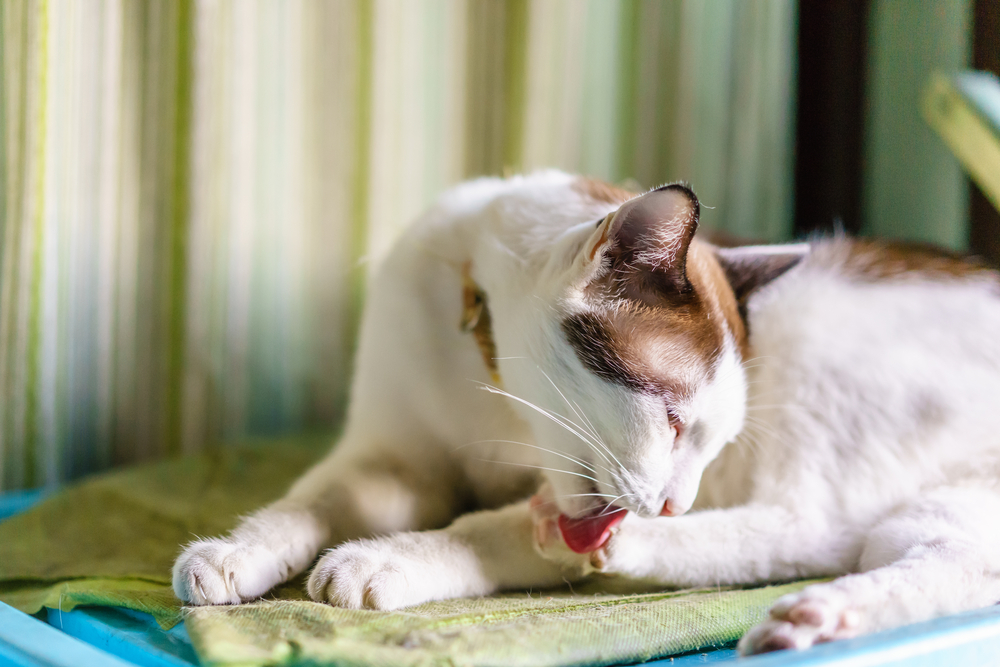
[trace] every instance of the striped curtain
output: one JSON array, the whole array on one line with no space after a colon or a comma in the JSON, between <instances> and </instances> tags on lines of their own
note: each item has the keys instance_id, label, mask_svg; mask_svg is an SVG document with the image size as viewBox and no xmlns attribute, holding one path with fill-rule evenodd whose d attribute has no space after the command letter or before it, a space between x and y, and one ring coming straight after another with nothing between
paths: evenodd
<instances>
[{"instance_id":1,"label":"striped curtain","mask_svg":"<svg viewBox=\"0 0 1000 667\"><path fill-rule=\"evenodd\" d=\"M4 0L0 14L0 155L0 490L53 484L117 464L197 451L240 437L334 427L343 412L365 276L402 227L445 187L468 177L555 166L642 188L674 179L691 180L706 205L704 224L745 236L780 240L790 232L794 31L793 0Z\"/></svg>"}]
</instances>

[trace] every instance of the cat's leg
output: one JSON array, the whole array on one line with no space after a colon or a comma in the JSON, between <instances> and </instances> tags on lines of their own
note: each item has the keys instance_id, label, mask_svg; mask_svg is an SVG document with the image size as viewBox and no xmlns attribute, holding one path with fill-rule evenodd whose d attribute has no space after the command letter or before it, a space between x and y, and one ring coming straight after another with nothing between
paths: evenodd
<instances>
[{"instance_id":1,"label":"cat's leg","mask_svg":"<svg viewBox=\"0 0 1000 667\"><path fill-rule=\"evenodd\" d=\"M990 489L941 489L903 507L872 529L859 562L861 573L845 576L828 583L814 585L780 599L771 610L771 618L750 631L740 642L741 653L754 653L787 648L803 648L818 643L873 632L956 612L987 606L1000 601L1000 526L995 518L1000 515L1000 494Z\"/></svg>"},{"instance_id":2,"label":"cat's leg","mask_svg":"<svg viewBox=\"0 0 1000 667\"><path fill-rule=\"evenodd\" d=\"M365 456L352 455L358 448L346 447L344 443L302 477L282 499L244 518L227 537L198 539L187 546L173 567L173 588L180 599L192 604L234 604L260 597L274 586L305 570L323 547L364 536L444 525L454 516L457 504L456 487L447 477L447 464L437 467L434 475L371 447Z\"/></svg>"},{"instance_id":3,"label":"cat's leg","mask_svg":"<svg viewBox=\"0 0 1000 667\"><path fill-rule=\"evenodd\" d=\"M499 590L550 587L581 578L594 569L583 563L561 563L543 558L535 551L536 525L529 502L525 501L496 510L465 514L445 529L414 533L404 533L347 543L328 552L319 562L310 576L308 590L312 598L345 607L390 610L439 599L486 595Z\"/></svg>"},{"instance_id":4,"label":"cat's leg","mask_svg":"<svg viewBox=\"0 0 1000 667\"><path fill-rule=\"evenodd\" d=\"M749 504L730 508L699 511L676 517L642 518L629 513L607 546L603 572L650 584L682 588L737 584L750 584L842 573L850 570L856 564L864 535L848 525L830 523L822 513L804 508L791 509L777 505Z\"/></svg>"}]
</instances>

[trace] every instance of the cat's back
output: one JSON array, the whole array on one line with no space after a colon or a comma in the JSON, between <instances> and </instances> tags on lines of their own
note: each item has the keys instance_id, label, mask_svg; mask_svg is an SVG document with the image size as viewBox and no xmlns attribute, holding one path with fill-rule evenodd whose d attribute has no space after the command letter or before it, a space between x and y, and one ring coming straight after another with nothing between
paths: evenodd
<instances>
[{"instance_id":1,"label":"cat's back","mask_svg":"<svg viewBox=\"0 0 1000 667\"><path fill-rule=\"evenodd\" d=\"M1000 273L975 260L932 247L881 241L834 238L815 241L797 266L750 298L747 308L750 334L756 347L782 338L796 350L803 344L809 353L824 357L824 349L844 363L843 353L863 354L865 350L904 353L928 347L951 357L969 356L1000 365L1000 346L995 343L1000 327Z\"/></svg>"},{"instance_id":2,"label":"cat's back","mask_svg":"<svg viewBox=\"0 0 1000 667\"><path fill-rule=\"evenodd\" d=\"M759 463L771 471L787 470L817 488L827 488L838 506L890 503L950 474L949 470L990 452L1000 451L1000 410L995 409L1000 387L1000 278L996 271L972 261L934 249L881 242L837 238L816 241L797 266L751 296L746 307L751 355L749 413L774 436L775 448ZM801 476L796 460L815 472Z\"/></svg>"}]
</instances>

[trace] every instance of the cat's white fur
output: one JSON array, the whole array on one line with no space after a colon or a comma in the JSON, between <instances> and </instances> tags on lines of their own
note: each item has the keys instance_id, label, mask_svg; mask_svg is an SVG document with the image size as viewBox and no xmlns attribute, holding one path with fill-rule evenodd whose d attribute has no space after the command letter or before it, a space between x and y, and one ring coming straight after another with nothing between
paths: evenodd
<instances>
[{"instance_id":1,"label":"cat's white fur","mask_svg":"<svg viewBox=\"0 0 1000 667\"><path fill-rule=\"evenodd\" d=\"M743 360L738 337L727 333L708 377L675 411L699 432L679 437L660 399L599 378L582 365L559 325L566 316L589 309L586 286L602 269L598 221L619 207L581 194L575 176L545 171L528 177L477 180L452 189L404 235L370 284L346 429L339 445L280 500L244 520L229 536L192 542L174 565L174 590L190 604L237 603L253 599L305 568L329 545L307 582L312 598L354 608L394 609L435 599L489 594L499 589L553 585L601 571L664 586L711 586L846 574L784 598L740 644L744 652L808 645L998 602L1000 595L1000 303L995 273L943 278L911 272L889 279L860 280L845 266L845 240L779 249L804 256L795 267L755 292L747 302L750 359ZM598 559L567 550L551 520L560 512L575 516L612 499L630 512ZM460 331L462 271L467 264L489 300L504 395L491 390L488 370L472 336ZM538 490L539 474L549 481L531 507L524 498ZM666 500L671 514L685 516L658 516Z\"/></svg>"}]
</instances>

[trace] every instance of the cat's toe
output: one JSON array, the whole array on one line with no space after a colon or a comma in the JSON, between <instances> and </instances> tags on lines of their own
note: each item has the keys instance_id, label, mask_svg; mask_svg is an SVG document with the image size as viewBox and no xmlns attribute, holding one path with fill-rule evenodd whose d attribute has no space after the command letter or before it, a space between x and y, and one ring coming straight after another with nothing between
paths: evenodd
<instances>
[{"instance_id":1,"label":"cat's toe","mask_svg":"<svg viewBox=\"0 0 1000 667\"><path fill-rule=\"evenodd\" d=\"M763 622L748 631L740 640L738 644L738 652L742 655L750 655L797 647L793 631L793 626L789 623L771 619Z\"/></svg>"},{"instance_id":2,"label":"cat's toe","mask_svg":"<svg viewBox=\"0 0 1000 667\"><path fill-rule=\"evenodd\" d=\"M197 540L189 545L174 564L172 582L175 593L180 599L191 605L237 604L258 598L286 577L288 569L271 554L258 547L234 544L220 539Z\"/></svg>"},{"instance_id":3,"label":"cat's toe","mask_svg":"<svg viewBox=\"0 0 1000 667\"><path fill-rule=\"evenodd\" d=\"M760 653L791 648L802 649L820 643L857 636L860 625L860 617L840 591L820 585L807 588L800 592L784 596L778 600L770 610L770 618L749 631L739 642L739 652L744 655Z\"/></svg>"},{"instance_id":4,"label":"cat's toe","mask_svg":"<svg viewBox=\"0 0 1000 667\"><path fill-rule=\"evenodd\" d=\"M448 573L441 570L440 564L428 558L433 548L412 536L401 535L390 538L350 542L329 551L319 561L310 576L307 587L310 597L315 600L346 608L388 611L456 595L448 583ZM453 571L450 579L458 578Z\"/></svg>"},{"instance_id":5,"label":"cat's toe","mask_svg":"<svg viewBox=\"0 0 1000 667\"><path fill-rule=\"evenodd\" d=\"M229 576L223 564L226 557L234 551L234 546L222 540L200 540L189 545L174 564L172 580L174 591L178 598L192 605L232 604L242 601L227 580Z\"/></svg>"},{"instance_id":6,"label":"cat's toe","mask_svg":"<svg viewBox=\"0 0 1000 667\"><path fill-rule=\"evenodd\" d=\"M328 602L335 606L358 609L364 608L364 585L375 564L371 559L365 558L363 553L358 553L354 543L348 543L338 548L332 549L322 556L308 578L307 589L309 596L317 602Z\"/></svg>"},{"instance_id":7,"label":"cat's toe","mask_svg":"<svg viewBox=\"0 0 1000 667\"><path fill-rule=\"evenodd\" d=\"M309 578L307 588L312 599L341 607L356 609L389 610L406 606L413 588L409 583L405 570L407 564L393 554L387 546L371 540L348 543L327 552L315 567Z\"/></svg>"}]
</instances>

